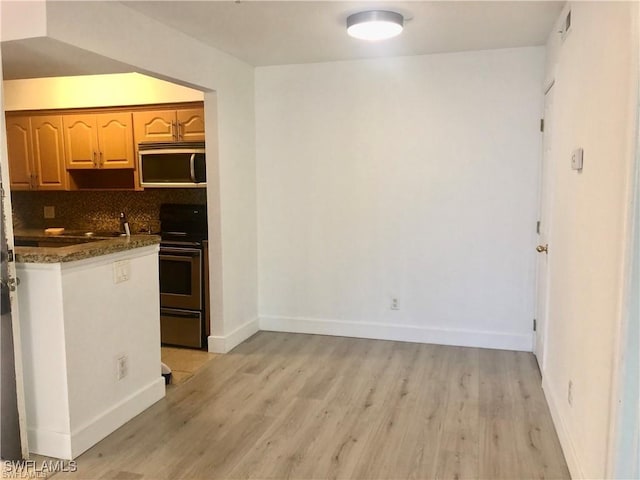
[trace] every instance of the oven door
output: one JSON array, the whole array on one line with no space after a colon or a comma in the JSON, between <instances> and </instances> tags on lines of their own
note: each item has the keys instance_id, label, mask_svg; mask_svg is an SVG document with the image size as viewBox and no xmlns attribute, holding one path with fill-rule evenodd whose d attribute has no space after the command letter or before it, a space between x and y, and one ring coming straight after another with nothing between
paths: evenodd
<instances>
[{"instance_id":1,"label":"oven door","mask_svg":"<svg viewBox=\"0 0 640 480\"><path fill-rule=\"evenodd\" d=\"M161 307L198 310L202 310L202 250L198 248L161 246L159 256L160 288L160 299Z\"/></svg>"}]
</instances>

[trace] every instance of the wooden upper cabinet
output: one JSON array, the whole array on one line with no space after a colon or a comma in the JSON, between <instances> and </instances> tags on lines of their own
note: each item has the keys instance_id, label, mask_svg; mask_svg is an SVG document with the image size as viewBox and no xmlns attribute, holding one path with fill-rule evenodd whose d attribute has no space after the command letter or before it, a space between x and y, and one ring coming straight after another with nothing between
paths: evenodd
<instances>
[{"instance_id":1,"label":"wooden upper cabinet","mask_svg":"<svg viewBox=\"0 0 640 480\"><path fill-rule=\"evenodd\" d=\"M33 186L32 167L32 149L31 136L30 117L26 116L7 116L6 121L8 158L10 181L10 186L12 190L30 190Z\"/></svg>"},{"instance_id":2,"label":"wooden upper cabinet","mask_svg":"<svg viewBox=\"0 0 640 480\"><path fill-rule=\"evenodd\" d=\"M67 169L88 169L97 168L98 164L98 139L95 115L91 114L80 114L76 115L66 115L63 117L64 129L64 142L66 154L66 163Z\"/></svg>"},{"instance_id":3,"label":"wooden upper cabinet","mask_svg":"<svg viewBox=\"0 0 640 480\"><path fill-rule=\"evenodd\" d=\"M106 113L96 115L98 138L99 152L99 156L98 160L100 168L134 168L134 149L132 129L132 115L129 111L122 113Z\"/></svg>"},{"instance_id":4,"label":"wooden upper cabinet","mask_svg":"<svg viewBox=\"0 0 640 480\"><path fill-rule=\"evenodd\" d=\"M36 188L40 190L65 190L67 187L67 183L68 176L65 167L65 159L63 141L63 122L61 116L33 116L31 120L33 159L36 174L35 181Z\"/></svg>"},{"instance_id":5,"label":"wooden upper cabinet","mask_svg":"<svg viewBox=\"0 0 640 480\"><path fill-rule=\"evenodd\" d=\"M21 112L10 112L6 114L6 127L10 180L11 190L37 190L116 189L140 189L136 157L137 144L144 142L179 142L184 141L205 142L204 106L197 102L123 108L51 110L39 111L26 115ZM104 174L94 170L111 170Z\"/></svg>"},{"instance_id":6,"label":"wooden upper cabinet","mask_svg":"<svg viewBox=\"0 0 640 480\"><path fill-rule=\"evenodd\" d=\"M197 108L186 108L133 112L135 144L137 145L144 142L165 142L188 141L205 141L204 107Z\"/></svg>"},{"instance_id":7,"label":"wooden upper cabinet","mask_svg":"<svg viewBox=\"0 0 640 480\"><path fill-rule=\"evenodd\" d=\"M205 131L204 108L195 108L193 109L180 109L176 111L177 119L178 133L180 141L205 141Z\"/></svg>"},{"instance_id":8,"label":"wooden upper cabinet","mask_svg":"<svg viewBox=\"0 0 640 480\"><path fill-rule=\"evenodd\" d=\"M142 111L133 113L135 144L137 145L143 142L171 142L176 141L176 119L175 110L160 110L156 111Z\"/></svg>"},{"instance_id":9,"label":"wooden upper cabinet","mask_svg":"<svg viewBox=\"0 0 640 480\"><path fill-rule=\"evenodd\" d=\"M33 116L7 116L7 144L9 160L10 185L12 190L66 190L68 186L68 177L65 169L62 120L62 116L47 116L35 115Z\"/></svg>"},{"instance_id":10,"label":"wooden upper cabinet","mask_svg":"<svg viewBox=\"0 0 640 480\"><path fill-rule=\"evenodd\" d=\"M119 169L134 168L134 147L130 112L110 112L109 113L78 115L64 115L64 122L66 158L67 169L71 170L76 169L115 168Z\"/></svg>"}]
</instances>

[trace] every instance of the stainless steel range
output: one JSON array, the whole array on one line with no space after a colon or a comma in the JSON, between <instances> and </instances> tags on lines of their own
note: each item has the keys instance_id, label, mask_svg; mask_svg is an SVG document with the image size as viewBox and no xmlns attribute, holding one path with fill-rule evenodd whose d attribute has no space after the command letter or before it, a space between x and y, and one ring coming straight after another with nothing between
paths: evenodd
<instances>
[{"instance_id":1,"label":"stainless steel range","mask_svg":"<svg viewBox=\"0 0 640 480\"><path fill-rule=\"evenodd\" d=\"M160 285L161 340L163 344L174 345L193 348L206 348L209 331L208 292L208 266L205 261L207 257L207 220L206 205L182 204L162 204L160 210L161 232L161 240L159 257Z\"/></svg>"}]
</instances>

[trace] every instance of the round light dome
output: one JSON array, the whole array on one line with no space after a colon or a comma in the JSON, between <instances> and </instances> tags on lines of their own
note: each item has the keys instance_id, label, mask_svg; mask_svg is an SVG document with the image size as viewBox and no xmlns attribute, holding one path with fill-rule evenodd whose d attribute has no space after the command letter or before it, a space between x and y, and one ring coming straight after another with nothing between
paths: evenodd
<instances>
[{"instance_id":1,"label":"round light dome","mask_svg":"<svg viewBox=\"0 0 640 480\"><path fill-rule=\"evenodd\" d=\"M398 35L402 32L404 19L402 15L395 12L387 11L366 11L350 15L347 19L347 31L349 35L355 38L372 41L384 40Z\"/></svg>"}]
</instances>

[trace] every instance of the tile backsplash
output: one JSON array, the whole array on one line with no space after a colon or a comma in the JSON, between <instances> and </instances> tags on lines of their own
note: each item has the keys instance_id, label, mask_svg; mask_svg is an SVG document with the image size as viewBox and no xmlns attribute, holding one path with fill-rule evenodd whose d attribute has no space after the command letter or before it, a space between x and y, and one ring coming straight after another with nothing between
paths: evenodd
<instances>
[{"instance_id":1,"label":"tile backsplash","mask_svg":"<svg viewBox=\"0 0 640 480\"><path fill-rule=\"evenodd\" d=\"M159 212L161 203L206 204L206 189L150 189L139 192L131 191L83 191L61 192L30 192L16 191L11 193L13 212L14 228L34 228L63 227L69 229L116 231L120 229L119 214L123 210L127 215L132 232L136 233L150 227L155 234L159 228ZM55 206L55 219L44 219L44 206Z\"/></svg>"}]
</instances>

